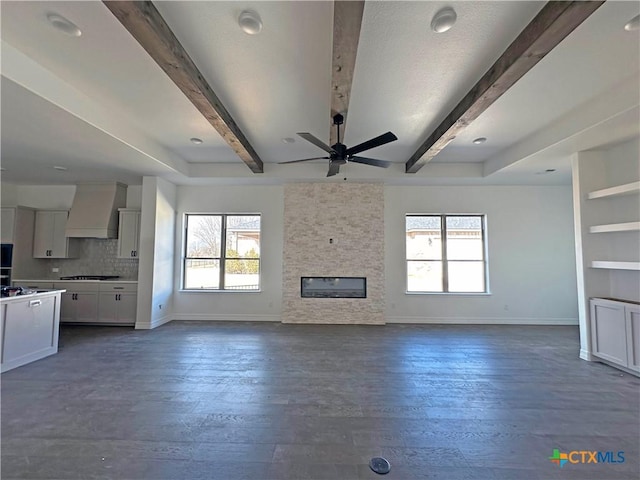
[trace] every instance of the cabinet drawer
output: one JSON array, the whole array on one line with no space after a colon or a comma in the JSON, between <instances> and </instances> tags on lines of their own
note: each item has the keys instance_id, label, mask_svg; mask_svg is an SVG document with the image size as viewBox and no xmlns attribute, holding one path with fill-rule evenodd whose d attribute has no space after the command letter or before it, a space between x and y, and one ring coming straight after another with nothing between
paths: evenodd
<instances>
[{"instance_id":1,"label":"cabinet drawer","mask_svg":"<svg viewBox=\"0 0 640 480\"><path fill-rule=\"evenodd\" d=\"M96 282L62 282L54 282L54 288L66 289L67 293L74 292L99 292L99 284Z\"/></svg>"},{"instance_id":2,"label":"cabinet drawer","mask_svg":"<svg viewBox=\"0 0 640 480\"><path fill-rule=\"evenodd\" d=\"M99 287L100 293L107 293L112 292L116 293L121 292L137 292L137 283L100 283Z\"/></svg>"}]
</instances>

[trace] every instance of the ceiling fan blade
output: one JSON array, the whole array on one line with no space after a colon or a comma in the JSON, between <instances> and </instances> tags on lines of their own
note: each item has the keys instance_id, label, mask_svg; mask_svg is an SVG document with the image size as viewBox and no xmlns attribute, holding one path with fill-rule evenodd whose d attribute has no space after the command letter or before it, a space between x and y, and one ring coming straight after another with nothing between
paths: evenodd
<instances>
[{"instance_id":1,"label":"ceiling fan blade","mask_svg":"<svg viewBox=\"0 0 640 480\"><path fill-rule=\"evenodd\" d=\"M288 161L278 162L278 164L285 164L301 162L316 160L324 159L328 159L331 157L315 157L311 158L301 159Z\"/></svg>"},{"instance_id":2,"label":"ceiling fan blade","mask_svg":"<svg viewBox=\"0 0 640 480\"><path fill-rule=\"evenodd\" d=\"M300 132L296 134L298 135L311 143L312 143L328 153L333 154L337 153L333 149L320 140L316 137L310 133L306 132Z\"/></svg>"},{"instance_id":3,"label":"ceiling fan blade","mask_svg":"<svg viewBox=\"0 0 640 480\"><path fill-rule=\"evenodd\" d=\"M333 176L339 173L340 164L336 162L331 162L329 168L329 170L327 174L327 177Z\"/></svg>"},{"instance_id":4,"label":"ceiling fan blade","mask_svg":"<svg viewBox=\"0 0 640 480\"><path fill-rule=\"evenodd\" d=\"M377 137L371 139L353 147L346 149L346 155L350 156L391 142L397 140L397 138L392 132L388 132Z\"/></svg>"},{"instance_id":5,"label":"ceiling fan blade","mask_svg":"<svg viewBox=\"0 0 640 480\"><path fill-rule=\"evenodd\" d=\"M354 162L369 165L385 168L387 168L391 165L390 161L374 159L365 157L354 156L348 158L348 162Z\"/></svg>"}]
</instances>

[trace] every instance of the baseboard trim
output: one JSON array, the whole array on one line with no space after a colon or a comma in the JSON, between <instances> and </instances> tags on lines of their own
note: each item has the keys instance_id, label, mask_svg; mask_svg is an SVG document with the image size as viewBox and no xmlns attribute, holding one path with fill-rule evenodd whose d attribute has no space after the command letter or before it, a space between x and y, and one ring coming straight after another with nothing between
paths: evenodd
<instances>
[{"instance_id":1,"label":"baseboard trim","mask_svg":"<svg viewBox=\"0 0 640 480\"><path fill-rule=\"evenodd\" d=\"M529 318L525 317L515 318L509 317L505 318L495 317L437 317L391 316L386 318L386 323L391 324L403 323L412 324L471 324L494 325L578 325L578 318Z\"/></svg>"},{"instance_id":2,"label":"baseboard trim","mask_svg":"<svg viewBox=\"0 0 640 480\"><path fill-rule=\"evenodd\" d=\"M173 321L240 321L263 322L281 322L281 315L259 314L177 314L179 313L173 315Z\"/></svg>"},{"instance_id":3,"label":"baseboard trim","mask_svg":"<svg viewBox=\"0 0 640 480\"><path fill-rule=\"evenodd\" d=\"M135 327L136 330L140 329L144 329L148 330L156 328L173 320L171 316L165 316L150 322L136 322Z\"/></svg>"},{"instance_id":4,"label":"baseboard trim","mask_svg":"<svg viewBox=\"0 0 640 480\"><path fill-rule=\"evenodd\" d=\"M593 361L597 360L590 352L584 349L580 349L580 352L579 357L584 360L587 361Z\"/></svg>"}]
</instances>

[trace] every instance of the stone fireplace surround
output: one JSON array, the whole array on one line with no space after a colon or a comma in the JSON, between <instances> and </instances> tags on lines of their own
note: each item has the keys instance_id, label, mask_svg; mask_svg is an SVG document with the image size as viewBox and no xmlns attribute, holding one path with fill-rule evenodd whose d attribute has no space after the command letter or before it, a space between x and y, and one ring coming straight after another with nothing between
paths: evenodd
<instances>
[{"instance_id":1,"label":"stone fireplace surround","mask_svg":"<svg viewBox=\"0 0 640 480\"><path fill-rule=\"evenodd\" d=\"M301 183L284 185L283 302L282 323L339 324L384 324L384 192L382 184L336 183ZM366 277L367 298L301 298L301 277Z\"/></svg>"}]
</instances>

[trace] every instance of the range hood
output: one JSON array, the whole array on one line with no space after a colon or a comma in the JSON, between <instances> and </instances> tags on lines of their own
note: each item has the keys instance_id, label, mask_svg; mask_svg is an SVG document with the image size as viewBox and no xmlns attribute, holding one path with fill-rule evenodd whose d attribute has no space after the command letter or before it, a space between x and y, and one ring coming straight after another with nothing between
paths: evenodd
<instances>
[{"instance_id":1,"label":"range hood","mask_svg":"<svg viewBox=\"0 0 640 480\"><path fill-rule=\"evenodd\" d=\"M79 238L116 238L118 233L118 208L126 207L126 185L118 183L93 183L77 185L75 194L68 218L66 229L66 237Z\"/></svg>"}]
</instances>

